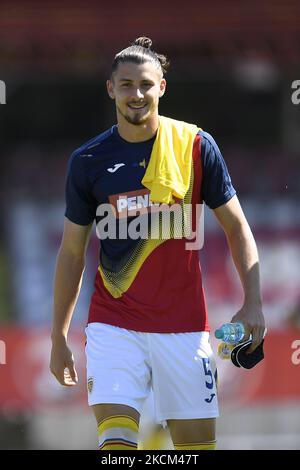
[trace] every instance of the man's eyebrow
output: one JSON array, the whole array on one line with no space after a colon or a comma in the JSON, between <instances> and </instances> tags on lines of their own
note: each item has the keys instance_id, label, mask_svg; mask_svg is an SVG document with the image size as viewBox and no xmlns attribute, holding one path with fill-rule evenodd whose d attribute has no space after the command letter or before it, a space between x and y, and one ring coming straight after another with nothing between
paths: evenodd
<instances>
[{"instance_id":1,"label":"man's eyebrow","mask_svg":"<svg viewBox=\"0 0 300 470\"><path fill-rule=\"evenodd\" d=\"M134 80L127 78L120 78L119 81L121 82L125 81L126 82L130 82L134 81ZM140 80L143 82L153 82L153 80L149 78L144 78Z\"/></svg>"}]
</instances>

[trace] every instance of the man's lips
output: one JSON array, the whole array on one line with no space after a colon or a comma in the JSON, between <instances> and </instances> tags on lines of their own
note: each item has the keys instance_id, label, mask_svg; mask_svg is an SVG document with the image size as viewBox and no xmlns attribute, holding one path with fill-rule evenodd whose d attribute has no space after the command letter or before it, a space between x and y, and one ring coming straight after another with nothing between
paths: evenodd
<instances>
[{"instance_id":1,"label":"man's lips","mask_svg":"<svg viewBox=\"0 0 300 470\"><path fill-rule=\"evenodd\" d=\"M140 105L128 104L128 107L131 109L135 110L139 110L144 108L148 105L146 104Z\"/></svg>"}]
</instances>

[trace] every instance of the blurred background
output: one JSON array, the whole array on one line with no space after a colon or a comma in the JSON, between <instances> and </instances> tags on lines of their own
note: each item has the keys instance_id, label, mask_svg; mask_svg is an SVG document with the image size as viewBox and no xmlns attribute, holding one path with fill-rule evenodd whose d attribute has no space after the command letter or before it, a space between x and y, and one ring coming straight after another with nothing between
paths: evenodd
<instances>
[{"instance_id":1,"label":"blurred background","mask_svg":"<svg viewBox=\"0 0 300 470\"><path fill-rule=\"evenodd\" d=\"M166 53L171 60L167 93L161 102L161 114L196 123L215 137L229 168L233 182L255 235L260 253L264 306L268 329L265 345L265 360L251 371L237 369L229 362L218 359L221 415L218 426L218 448L223 449L300 449L300 103L300 91L292 101L293 82L300 79L300 4L298 0L205 1L142 2L133 0L129 2L1 0L0 7L0 79L6 83L6 104L0 104L0 130L1 142L0 167L0 449L93 449L97 446L96 426L86 403L84 330L98 257L98 241L95 235L89 248L84 284L73 321L70 342L80 375L80 385L67 391L58 385L49 373L50 329L54 264L62 232L64 209L64 183L68 158L74 149L115 123L114 105L106 94L105 83L114 54L142 34L151 37L158 52ZM229 320L241 305L242 292L226 246L225 238L210 211L205 209L205 242L200 254L212 329ZM145 434L151 423L151 414L145 414ZM212 338L215 353L218 346Z\"/></svg>"}]
</instances>

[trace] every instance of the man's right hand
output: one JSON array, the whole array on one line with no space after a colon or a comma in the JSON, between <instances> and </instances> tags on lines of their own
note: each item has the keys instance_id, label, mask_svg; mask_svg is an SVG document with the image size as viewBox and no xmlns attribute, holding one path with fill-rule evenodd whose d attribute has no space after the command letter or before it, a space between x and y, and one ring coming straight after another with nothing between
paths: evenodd
<instances>
[{"instance_id":1,"label":"man's right hand","mask_svg":"<svg viewBox=\"0 0 300 470\"><path fill-rule=\"evenodd\" d=\"M74 359L73 355L71 351L68 347L65 339L60 339L58 340L53 340L52 345L50 364L50 370L60 384L64 386L72 386L78 384L78 378L77 373L75 368Z\"/></svg>"}]
</instances>

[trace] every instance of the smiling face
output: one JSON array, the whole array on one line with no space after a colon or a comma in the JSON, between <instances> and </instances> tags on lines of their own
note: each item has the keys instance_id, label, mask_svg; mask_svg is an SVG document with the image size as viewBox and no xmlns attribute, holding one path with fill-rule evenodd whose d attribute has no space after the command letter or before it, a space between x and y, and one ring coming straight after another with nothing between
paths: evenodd
<instances>
[{"instance_id":1,"label":"smiling face","mask_svg":"<svg viewBox=\"0 0 300 470\"><path fill-rule=\"evenodd\" d=\"M139 126L149 123L158 117L158 108L159 98L165 93L166 82L162 77L161 71L151 62L146 62L142 64L137 64L129 62L120 64L110 80L107 81L107 89L110 97L115 100L119 125L126 122L134 126Z\"/></svg>"}]
</instances>

